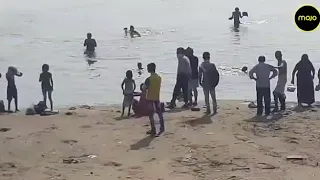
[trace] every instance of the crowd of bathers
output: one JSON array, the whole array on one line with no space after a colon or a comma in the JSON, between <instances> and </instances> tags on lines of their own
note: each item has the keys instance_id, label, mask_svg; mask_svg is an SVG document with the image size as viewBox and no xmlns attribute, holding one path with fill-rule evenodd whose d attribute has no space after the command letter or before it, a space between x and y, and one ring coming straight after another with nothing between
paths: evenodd
<instances>
[{"instance_id":1,"label":"crowd of bathers","mask_svg":"<svg viewBox=\"0 0 320 180\"><path fill-rule=\"evenodd\" d=\"M208 115L217 113L216 87L218 86L220 78L219 72L215 64L211 61L210 52L203 52L202 56L203 61L199 66L199 61L198 57L194 55L194 51L191 47L185 48L180 47L176 49L177 60L177 64L176 82L173 91L171 100L166 107L170 109L176 108L176 100L182 96L183 102L182 108L197 108L198 102L198 87L202 87L205 99L206 114ZM140 86L141 92L135 92L136 88L136 84L133 78L133 74L131 70L126 71L126 76L121 85L124 97L122 105L122 117L126 108L128 107L128 116L130 116L130 110L133 109L136 117L149 116L151 124L151 130L147 133L155 135L164 132L164 125L163 114L166 105L160 101L160 96L162 79L160 75L156 73L156 64L151 63L147 65L147 71L151 74ZM276 112L286 110L286 100L285 89L287 82L287 62L283 60L281 51L275 51L275 57L277 60L277 67L266 63L266 59L263 55L258 57L258 63L247 73L247 67L243 67L242 71L249 74L250 79L256 80L257 110L257 116L263 115L263 108L266 116ZM299 106L306 104L310 106L315 102L314 91L320 89L320 84L315 89L313 81L315 74L315 69L307 54L303 54L300 61L296 65L292 73L292 77L291 86L295 85L295 76L297 76L297 97ZM15 112L19 111L18 106L18 93L15 81L15 76L21 77L23 74L14 67L10 66L5 76L8 83L7 88L8 112L11 112L11 102L14 98L15 106ZM53 86L53 82L52 75L49 71L49 64L43 64L41 73L39 79L43 95L43 103L46 108L47 96L50 102L50 109L53 110L53 102L52 98ZM87 33L87 39L83 42L86 47L85 54L90 57L94 57L95 51L97 44L91 33ZM271 95L270 80L278 76L277 84L273 92L274 102L275 108L271 111ZM158 114L160 121L160 132L156 133L153 116L154 112ZM141 35L135 31L133 26L130 26L130 33L131 37ZM143 69L142 64L138 62L138 70L140 75ZM1 100L0 105L0 111L5 111L4 104ZM140 100L138 101L133 98L140 95ZM212 101L212 110L210 104L210 96ZM318 77L320 80L320 71L318 71ZM291 91L296 90L291 87ZM125 33L128 33L125 27Z\"/></svg>"}]
</instances>

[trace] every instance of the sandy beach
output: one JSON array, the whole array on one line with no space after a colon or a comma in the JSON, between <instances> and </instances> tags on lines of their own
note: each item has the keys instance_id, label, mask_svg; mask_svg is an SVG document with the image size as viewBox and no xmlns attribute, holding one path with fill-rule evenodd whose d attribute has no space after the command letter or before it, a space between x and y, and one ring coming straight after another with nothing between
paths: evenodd
<instances>
[{"instance_id":1,"label":"sandy beach","mask_svg":"<svg viewBox=\"0 0 320 180\"><path fill-rule=\"evenodd\" d=\"M320 160L319 148L320 144L320 121L318 108L290 111L283 117L277 115L271 120L251 118L255 115L255 109L250 109L239 101L219 101L219 111L217 115L204 117L203 112L179 111L165 113L166 132L157 138L148 137L145 133L149 128L148 118L131 119L119 119L119 107L94 107L90 109L80 108L73 110L71 115L67 115L61 110L59 115L49 116L25 116L23 114L0 115L0 139L2 144L0 150L0 180L7 180L122 180L127 179L138 180L142 179L149 180L271 180L316 180L320 178L319 164Z\"/></svg>"}]
</instances>

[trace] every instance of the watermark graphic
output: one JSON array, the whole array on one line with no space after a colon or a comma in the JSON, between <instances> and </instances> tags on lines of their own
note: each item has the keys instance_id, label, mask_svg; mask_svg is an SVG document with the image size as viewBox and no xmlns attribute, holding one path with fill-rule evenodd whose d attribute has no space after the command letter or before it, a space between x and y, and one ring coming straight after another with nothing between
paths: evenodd
<instances>
[{"instance_id":1,"label":"watermark graphic","mask_svg":"<svg viewBox=\"0 0 320 180\"><path fill-rule=\"evenodd\" d=\"M320 14L318 10L315 6L309 5L304 5L297 10L295 14L295 22L298 28L303 31L310 32L314 31L318 28L320 21Z\"/></svg>"}]
</instances>

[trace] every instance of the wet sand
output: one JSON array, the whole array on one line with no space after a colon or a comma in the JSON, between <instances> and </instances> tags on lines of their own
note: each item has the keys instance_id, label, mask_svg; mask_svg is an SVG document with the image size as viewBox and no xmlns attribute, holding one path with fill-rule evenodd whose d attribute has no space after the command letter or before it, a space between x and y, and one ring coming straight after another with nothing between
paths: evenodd
<instances>
[{"instance_id":1,"label":"wet sand","mask_svg":"<svg viewBox=\"0 0 320 180\"><path fill-rule=\"evenodd\" d=\"M320 145L320 121L318 108L292 111L282 118L279 114L271 120L251 118L255 115L255 109L250 109L239 101L219 101L220 108L217 115L209 117L203 116L203 112L179 111L165 113L166 132L159 137L155 138L148 137L145 133L149 128L148 118L133 119L119 119L118 107L96 107L91 109L79 108L73 110L71 115L67 115L62 111L57 115L44 117L38 116L24 116L24 114L0 115L0 140L2 144L0 150L0 180L47 180L97 180L101 179L114 180L130 179L135 180L240 180L315 180L320 179L319 163L320 159L319 149ZM287 158L294 155L293 160Z\"/></svg>"}]
</instances>

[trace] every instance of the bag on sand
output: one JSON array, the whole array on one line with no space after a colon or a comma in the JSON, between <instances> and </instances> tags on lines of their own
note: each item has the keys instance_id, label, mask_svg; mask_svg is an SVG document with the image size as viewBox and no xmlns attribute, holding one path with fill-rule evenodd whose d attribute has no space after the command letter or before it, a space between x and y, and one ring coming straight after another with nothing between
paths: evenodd
<instances>
[{"instance_id":1,"label":"bag on sand","mask_svg":"<svg viewBox=\"0 0 320 180\"><path fill-rule=\"evenodd\" d=\"M44 101L40 101L37 105L34 106L34 111L35 109L36 114L40 114L46 110L47 108L47 107Z\"/></svg>"}]
</instances>

